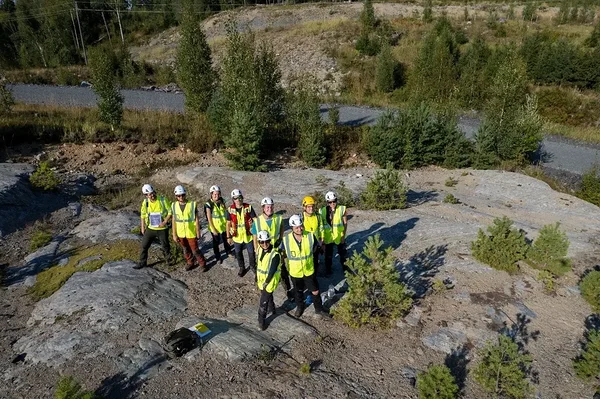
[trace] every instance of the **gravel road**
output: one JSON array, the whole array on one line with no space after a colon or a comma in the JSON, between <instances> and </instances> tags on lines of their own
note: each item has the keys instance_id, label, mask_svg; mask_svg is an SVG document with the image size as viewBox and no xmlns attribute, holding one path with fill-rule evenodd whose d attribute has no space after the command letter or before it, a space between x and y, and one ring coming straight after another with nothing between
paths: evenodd
<instances>
[{"instance_id":1,"label":"gravel road","mask_svg":"<svg viewBox=\"0 0 600 399\"><path fill-rule=\"evenodd\" d=\"M544 155L541 163L545 167L557 171L580 175L592 167L596 163L600 163L600 146L589 145L558 137L546 136L543 142L543 151ZM33 85L18 85L9 85L16 101L29 104L38 104L68 106L93 107L96 103L96 94L88 87L76 87ZM165 110L179 112L183 112L184 106L184 94L152 91L132 90L121 90L124 97L124 106L129 109L150 110ZM366 124L373 125L385 110L369 107L344 105L339 107L341 124L357 126ZM479 124L479 120L462 116L459 120L459 126L468 138L473 138ZM327 118L328 105L322 105L321 112L323 119Z\"/></svg>"}]
</instances>

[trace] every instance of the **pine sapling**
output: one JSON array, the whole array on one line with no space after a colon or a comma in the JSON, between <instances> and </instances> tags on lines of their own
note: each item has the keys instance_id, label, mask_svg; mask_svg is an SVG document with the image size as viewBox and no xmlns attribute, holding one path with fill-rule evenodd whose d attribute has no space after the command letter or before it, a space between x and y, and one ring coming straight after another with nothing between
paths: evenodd
<instances>
[{"instance_id":1,"label":"pine sapling","mask_svg":"<svg viewBox=\"0 0 600 399\"><path fill-rule=\"evenodd\" d=\"M433 365L428 368L426 372L418 373L416 383L420 399L452 399L456 398L459 391L459 388L448 367L444 365Z\"/></svg>"}]
</instances>

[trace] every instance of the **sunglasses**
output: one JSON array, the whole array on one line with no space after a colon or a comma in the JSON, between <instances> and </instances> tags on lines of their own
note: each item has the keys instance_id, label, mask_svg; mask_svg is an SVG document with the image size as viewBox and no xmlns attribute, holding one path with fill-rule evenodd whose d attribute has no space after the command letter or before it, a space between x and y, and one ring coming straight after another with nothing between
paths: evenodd
<instances>
[{"instance_id":1,"label":"sunglasses","mask_svg":"<svg viewBox=\"0 0 600 399\"><path fill-rule=\"evenodd\" d=\"M176 195L176 197L184 197L187 195L185 194L179 194L181 195Z\"/></svg>"},{"instance_id":2,"label":"sunglasses","mask_svg":"<svg viewBox=\"0 0 600 399\"><path fill-rule=\"evenodd\" d=\"M269 244L271 242L269 241L259 241L260 246L261 245L265 244Z\"/></svg>"},{"instance_id":3,"label":"sunglasses","mask_svg":"<svg viewBox=\"0 0 600 399\"><path fill-rule=\"evenodd\" d=\"M234 197L233 200L241 200L244 198L240 196L241 197Z\"/></svg>"},{"instance_id":4,"label":"sunglasses","mask_svg":"<svg viewBox=\"0 0 600 399\"><path fill-rule=\"evenodd\" d=\"M335 203L337 203L337 200L332 200L334 201L327 201L328 204Z\"/></svg>"}]
</instances>

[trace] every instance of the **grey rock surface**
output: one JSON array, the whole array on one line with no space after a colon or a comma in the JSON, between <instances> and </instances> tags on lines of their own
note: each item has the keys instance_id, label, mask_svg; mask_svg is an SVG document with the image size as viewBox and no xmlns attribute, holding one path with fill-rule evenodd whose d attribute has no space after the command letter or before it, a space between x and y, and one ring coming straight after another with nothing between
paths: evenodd
<instances>
[{"instance_id":1,"label":"grey rock surface","mask_svg":"<svg viewBox=\"0 0 600 399\"><path fill-rule=\"evenodd\" d=\"M79 238L89 240L94 243L126 239L135 240L139 240L140 236L130 232L135 227L139 226L140 221L139 217L136 213L129 211L107 211L101 212L98 216L85 220L72 230L71 234Z\"/></svg>"},{"instance_id":2,"label":"grey rock surface","mask_svg":"<svg viewBox=\"0 0 600 399\"><path fill-rule=\"evenodd\" d=\"M27 286L32 286L35 282L35 278L38 273L51 266L55 263L59 245L65 238L60 236L54 238L49 244L26 256L24 260L25 262L24 266L7 268L5 280L8 286L18 285L27 281Z\"/></svg>"},{"instance_id":3,"label":"grey rock surface","mask_svg":"<svg viewBox=\"0 0 600 399\"><path fill-rule=\"evenodd\" d=\"M167 319L182 313L187 307L185 296L186 286L179 281L171 279L165 274L150 268L138 270L133 269L134 263L130 261L108 262L100 269L94 273L82 272L75 273L62 288L49 297L41 300L36 305L27 324L29 328L26 335L15 344L18 351L27 353L27 359L35 363L41 362L50 365L58 365L72 358L79 351L88 354L99 353L106 338L105 334L127 328L134 332L142 325ZM156 355L155 351L148 350L151 346L146 345L142 350L148 353L151 358ZM141 359L140 355L131 354L130 358Z\"/></svg>"},{"instance_id":4,"label":"grey rock surface","mask_svg":"<svg viewBox=\"0 0 600 399\"><path fill-rule=\"evenodd\" d=\"M28 164L8 163L0 163L0 231L4 234L8 234L18 227L22 218L22 213L32 202L33 196L29 186L28 179L29 174L35 170L33 166Z\"/></svg>"}]
</instances>

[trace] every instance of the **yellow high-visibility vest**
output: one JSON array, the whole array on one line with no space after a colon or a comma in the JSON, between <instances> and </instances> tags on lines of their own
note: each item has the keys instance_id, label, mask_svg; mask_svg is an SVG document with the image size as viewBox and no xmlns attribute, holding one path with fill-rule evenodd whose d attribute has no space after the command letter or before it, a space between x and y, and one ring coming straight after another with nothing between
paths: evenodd
<instances>
[{"instance_id":1,"label":"yellow high-visibility vest","mask_svg":"<svg viewBox=\"0 0 600 399\"><path fill-rule=\"evenodd\" d=\"M263 257L264 250L260 247L257 251L257 283L259 290L262 290L265 282L268 276L269 269L272 261L275 256L279 254L279 263L277 267L277 270L269 283L265 288L266 291L270 293L274 292L278 285L280 280L281 262L281 256L277 248L272 248L270 252Z\"/></svg>"},{"instance_id":2,"label":"yellow high-visibility vest","mask_svg":"<svg viewBox=\"0 0 600 399\"><path fill-rule=\"evenodd\" d=\"M316 239L323 240L323 232L322 225L319 214L315 213L310 215L305 212L303 214L303 224L305 231L313 233Z\"/></svg>"},{"instance_id":3,"label":"yellow high-visibility vest","mask_svg":"<svg viewBox=\"0 0 600 399\"><path fill-rule=\"evenodd\" d=\"M288 269L290 277L299 278L314 275L313 249L314 245L314 235L304 230L300 247L293 236L293 232L290 232L285 236L283 241L287 259L288 259Z\"/></svg>"},{"instance_id":4,"label":"yellow high-visibility vest","mask_svg":"<svg viewBox=\"0 0 600 399\"><path fill-rule=\"evenodd\" d=\"M188 201L185 205L183 212L178 201L172 204L172 212L174 220L177 237L182 238L197 238L196 231L196 201Z\"/></svg>"},{"instance_id":5,"label":"yellow high-visibility vest","mask_svg":"<svg viewBox=\"0 0 600 399\"><path fill-rule=\"evenodd\" d=\"M323 207L320 212L321 216L321 220L323 224L323 235L325 244L332 244L330 243L340 244L342 238L344 234L343 216L346 211L346 207L342 205L337 205L332 218L332 225L329 225L327 221L327 207Z\"/></svg>"},{"instance_id":6,"label":"yellow high-visibility vest","mask_svg":"<svg viewBox=\"0 0 600 399\"><path fill-rule=\"evenodd\" d=\"M211 218L216 231L212 227L209 222L209 228L212 234L220 234L226 231L226 222L227 224L226 218L225 211L226 213L226 208L224 204L218 204L212 201L209 201L205 204L208 205L211 210Z\"/></svg>"},{"instance_id":7,"label":"yellow high-visibility vest","mask_svg":"<svg viewBox=\"0 0 600 399\"><path fill-rule=\"evenodd\" d=\"M163 196L158 196L156 200L153 202L146 198L142 203L140 211L141 217L144 221L148 229L155 230L164 230L168 228L168 226L160 227L151 227L149 217L150 213L160 213L163 221L165 220L168 215L171 215L170 207L171 205L169 201Z\"/></svg>"},{"instance_id":8,"label":"yellow high-visibility vest","mask_svg":"<svg viewBox=\"0 0 600 399\"><path fill-rule=\"evenodd\" d=\"M271 223L269 227L267 220L264 214L262 214L255 219L255 223L256 233L264 230L268 231L271 237L271 243L273 246L279 238L282 224L282 220L281 215L273 214L271 218Z\"/></svg>"}]
</instances>

